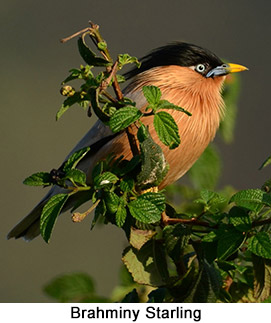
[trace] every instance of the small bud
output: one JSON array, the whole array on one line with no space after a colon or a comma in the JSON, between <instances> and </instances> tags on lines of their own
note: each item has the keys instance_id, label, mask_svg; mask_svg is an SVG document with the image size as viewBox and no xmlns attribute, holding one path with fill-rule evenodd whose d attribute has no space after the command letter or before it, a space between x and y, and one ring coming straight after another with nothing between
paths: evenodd
<instances>
[{"instance_id":1,"label":"small bud","mask_svg":"<svg viewBox=\"0 0 271 323\"><path fill-rule=\"evenodd\" d=\"M103 51L107 49L107 45L105 41L102 41L98 43L98 47L100 51L101 49Z\"/></svg>"},{"instance_id":2,"label":"small bud","mask_svg":"<svg viewBox=\"0 0 271 323\"><path fill-rule=\"evenodd\" d=\"M68 85L64 85L66 86L61 87L60 91L61 95L70 97L74 95L75 94L75 90L72 86Z\"/></svg>"}]
</instances>

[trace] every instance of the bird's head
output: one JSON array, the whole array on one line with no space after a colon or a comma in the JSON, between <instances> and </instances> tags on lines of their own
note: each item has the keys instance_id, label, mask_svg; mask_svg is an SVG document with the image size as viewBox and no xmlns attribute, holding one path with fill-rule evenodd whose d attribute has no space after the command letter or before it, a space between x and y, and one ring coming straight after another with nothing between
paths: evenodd
<instances>
[{"instance_id":1,"label":"bird's head","mask_svg":"<svg viewBox=\"0 0 271 323\"><path fill-rule=\"evenodd\" d=\"M141 64L140 68L135 68L124 75L129 79L136 76L138 85L142 85L152 83L163 88L168 87L172 88L187 89L191 92L202 93L209 90L210 87L215 86L219 91L227 74L247 70L247 68L241 65L223 62L220 58L210 51L199 46L182 42L176 42L156 49L141 59L140 58Z\"/></svg>"},{"instance_id":2,"label":"bird's head","mask_svg":"<svg viewBox=\"0 0 271 323\"><path fill-rule=\"evenodd\" d=\"M140 59L141 65L139 69L135 68L125 74L129 78L130 78L155 67L170 66L177 66L186 67L191 69L203 77L208 78L214 78L218 76L224 76L231 73L247 70L247 68L239 64L225 63L217 56L210 51L199 46L182 42L177 42L155 49L149 54Z\"/></svg>"}]
</instances>

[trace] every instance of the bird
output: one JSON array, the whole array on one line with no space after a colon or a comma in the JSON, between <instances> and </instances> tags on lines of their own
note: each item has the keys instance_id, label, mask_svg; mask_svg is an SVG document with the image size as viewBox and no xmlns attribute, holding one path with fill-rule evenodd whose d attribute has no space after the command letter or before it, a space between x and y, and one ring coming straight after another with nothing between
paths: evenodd
<instances>
[{"instance_id":1,"label":"bird","mask_svg":"<svg viewBox=\"0 0 271 323\"><path fill-rule=\"evenodd\" d=\"M154 128L152 116L142 118L141 121L147 126L154 141L160 145L169 166L169 171L158 187L161 189L181 178L192 166L215 136L217 130L225 112L225 106L222 96L223 83L228 74L248 70L242 65L223 62L219 57L207 49L200 46L184 42L175 42L155 49L139 60L141 64L140 68L134 68L124 74L129 83L123 91L124 95L134 101L139 109L143 110L148 106L142 90L143 86L148 86L152 85L161 88L162 98L189 111L192 116L170 109L170 113L179 127L179 132L181 139L181 144L173 151L160 142ZM98 120L67 156L65 161L75 152L85 147L91 147L91 153L81 160L77 168L85 172L89 181L91 172L96 163L104 159L112 152L116 156L123 155L128 161L133 157L125 131L114 135L109 127L102 122ZM39 224L42 210L47 201L54 195L62 193L64 189L55 185L27 216L20 221L8 234L7 239L23 237L28 242L40 234ZM76 200L72 197L65 206L63 212L72 207Z\"/></svg>"}]
</instances>

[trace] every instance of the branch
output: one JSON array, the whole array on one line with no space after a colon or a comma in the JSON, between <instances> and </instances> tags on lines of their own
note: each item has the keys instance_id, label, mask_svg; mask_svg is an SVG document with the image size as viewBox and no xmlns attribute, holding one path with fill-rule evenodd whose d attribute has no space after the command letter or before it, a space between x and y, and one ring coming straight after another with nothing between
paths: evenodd
<instances>
[{"instance_id":1,"label":"branch","mask_svg":"<svg viewBox=\"0 0 271 323\"><path fill-rule=\"evenodd\" d=\"M68 37L61 39L61 42L64 43L78 36L88 33L96 47L99 50L106 60L113 62L113 60L107 48L101 50L98 45L101 42L105 42L101 35L99 31L99 26L93 22L89 22L91 26L83 29L75 33ZM116 75L118 68L118 60L111 66L107 67L107 72L110 73L108 78L101 84L100 88L101 92L104 92L113 78L113 82L112 85L118 101L121 101L125 98L118 83ZM139 155L140 153L139 147L136 136L131 125L129 127L125 129L128 139L131 150L134 155ZM103 93L103 94L108 97L108 94Z\"/></svg>"},{"instance_id":2,"label":"branch","mask_svg":"<svg viewBox=\"0 0 271 323\"><path fill-rule=\"evenodd\" d=\"M269 219L260 220L252 222L252 226L253 228L259 226L265 225L267 224L271 224L271 218L267 218Z\"/></svg>"},{"instance_id":3,"label":"branch","mask_svg":"<svg viewBox=\"0 0 271 323\"><path fill-rule=\"evenodd\" d=\"M197 226L201 226L214 229L218 228L218 225L211 225L207 222L203 221L199 221L198 218L185 219L175 218L171 218L167 216L165 212L163 212L162 215L161 219L164 226L173 224L180 223L187 225Z\"/></svg>"}]
</instances>

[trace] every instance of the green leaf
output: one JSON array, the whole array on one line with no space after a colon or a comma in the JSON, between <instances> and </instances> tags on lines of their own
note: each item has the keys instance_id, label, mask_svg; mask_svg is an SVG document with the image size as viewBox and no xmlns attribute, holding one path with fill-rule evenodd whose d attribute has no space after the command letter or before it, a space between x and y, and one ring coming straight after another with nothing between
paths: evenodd
<instances>
[{"instance_id":1,"label":"green leaf","mask_svg":"<svg viewBox=\"0 0 271 323\"><path fill-rule=\"evenodd\" d=\"M125 177L127 178L123 178L120 182L120 189L124 192L129 192L133 189L135 184L133 179L131 178Z\"/></svg>"},{"instance_id":2,"label":"green leaf","mask_svg":"<svg viewBox=\"0 0 271 323\"><path fill-rule=\"evenodd\" d=\"M246 232L251 229L251 220L247 211L241 208L237 207L233 207L229 212L229 222L234 225L236 229L242 232Z\"/></svg>"},{"instance_id":3,"label":"green leaf","mask_svg":"<svg viewBox=\"0 0 271 323\"><path fill-rule=\"evenodd\" d=\"M107 66L112 65L112 63L101 57L96 56L89 48L86 44L84 39L84 35L78 39L78 46L79 52L81 56L87 64L95 66Z\"/></svg>"},{"instance_id":4,"label":"green leaf","mask_svg":"<svg viewBox=\"0 0 271 323\"><path fill-rule=\"evenodd\" d=\"M107 211L112 214L115 214L117 211L119 206L120 200L120 198L116 193L112 192L105 192L105 196L104 199Z\"/></svg>"},{"instance_id":5,"label":"green leaf","mask_svg":"<svg viewBox=\"0 0 271 323\"><path fill-rule=\"evenodd\" d=\"M94 182L95 187L97 188L101 188L107 186L109 184L115 184L119 179L116 175L110 172L105 172L100 175L95 177Z\"/></svg>"},{"instance_id":6,"label":"green leaf","mask_svg":"<svg viewBox=\"0 0 271 323\"><path fill-rule=\"evenodd\" d=\"M214 241L217 240L217 235L216 230L214 231L212 231L205 235L204 236L202 239L202 242L206 242L209 243Z\"/></svg>"},{"instance_id":7,"label":"green leaf","mask_svg":"<svg viewBox=\"0 0 271 323\"><path fill-rule=\"evenodd\" d=\"M188 115L188 116L192 116L192 114L190 112L179 106L177 106L173 104L166 100L161 100L159 103L157 109L156 107L156 111L160 110L161 109L168 109L177 111L182 112Z\"/></svg>"},{"instance_id":8,"label":"green leaf","mask_svg":"<svg viewBox=\"0 0 271 323\"><path fill-rule=\"evenodd\" d=\"M91 106L93 109L93 110L99 119L103 122L107 123L109 120L111 116L110 112L106 111L104 111L100 105L99 100L99 88L90 88L89 90Z\"/></svg>"},{"instance_id":9,"label":"green leaf","mask_svg":"<svg viewBox=\"0 0 271 323\"><path fill-rule=\"evenodd\" d=\"M86 174L80 170L78 169L69 169L66 174L65 179L69 179L73 182L81 185L86 186Z\"/></svg>"},{"instance_id":10,"label":"green leaf","mask_svg":"<svg viewBox=\"0 0 271 323\"><path fill-rule=\"evenodd\" d=\"M86 66L81 65L80 68L81 69L72 69L68 72L72 73L62 82L62 84L66 84L66 83L75 79L79 79L81 80L83 79L88 81L88 85L91 79L92 82L94 80L94 76L91 70L93 67L94 66L84 65Z\"/></svg>"},{"instance_id":11,"label":"green leaf","mask_svg":"<svg viewBox=\"0 0 271 323\"><path fill-rule=\"evenodd\" d=\"M267 259L271 259L271 240L269 235L265 232L259 232L255 235L253 236L248 239L248 250L249 250L256 255Z\"/></svg>"},{"instance_id":12,"label":"green leaf","mask_svg":"<svg viewBox=\"0 0 271 323\"><path fill-rule=\"evenodd\" d=\"M141 222L149 224L149 223L153 223L157 222L161 219L162 207L164 210L165 204L161 201L164 200L164 196L160 193L151 193L153 194L152 198L148 193L140 196L135 200L131 201L128 205L129 210L131 214L133 217Z\"/></svg>"},{"instance_id":13,"label":"green leaf","mask_svg":"<svg viewBox=\"0 0 271 323\"><path fill-rule=\"evenodd\" d=\"M260 167L259 170L260 170L271 164L271 154L263 163Z\"/></svg>"},{"instance_id":14,"label":"green leaf","mask_svg":"<svg viewBox=\"0 0 271 323\"><path fill-rule=\"evenodd\" d=\"M61 116L73 105L76 103L79 103L85 100L86 99L82 98L80 92L74 92L76 93L72 96L66 98L58 111L56 115L56 120L58 121Z\"/></svg>"},{"instance_id":15,"label":"green leaf","mask_svg":"<svg viewBox=\"0 0 271 323\"><path fill-rule=\"evenodd\" d=\"M169 149L174 149L178 147L180 143L179 129L174 119L169 113L162 111L157 113L156 113L154 117L154 126L159 138L165 145L169 147Z\"/></svg>"},{"instance_id":16,"label":"green leaf","mask_svg":"<svg viewBox=\"0 0 271 323\"><path fill-rule=\"evenodd\" d=\"M184 249L188 244L191 234L191 229L180 223L179 224L171 225L166 226L163 231L163 236L165 240L165 245L167 252L174 262L179 262L184 253Z\"/></svg>"},{"instance_id":17,"label":"green leaf","mask_svg":"<svg viewBox=\"0 0 271 323\"><path fill-rule=\"evenodd\" d=\"M122 108L121 108L115 112L113 116L110 118L109 125L111 129L114 133L118 132L126 128L140 118L142 115L141 111L137 108L133 106L126 106Z\"/></svg>"},{"instance_id":18,"label":"green leaf","mask_svg":"<svg viewBox=\"0 0 271 323\"><path fill-rule=\"evenodd\" d=\"M41 234L44 240L48 243L50 239L52 231L56 221L57 217L61 211L69 196L68 194L59 194L52 196L44 206L42 212L40 220L40 228Z\"/></svg>"},{"instance_id":19,"label":"green leaf","mask_svg":"<svg viewBox=\"0 0 271 323\"><path fill-rule=\"evenodd\" d=\"M165 195L162 193L148 192L141 195L140 196L141 199L144 199L149 201L155 205L159 210L162 213L165 209Z\"/></svg>"},{"instance_id":20,"label":"green leaf","mask_svg":"<svg viewBox=\"0 0 271 323\"><path fill-rule=\"evenodd\" d=\"M211 265L205 261L201 265L201 267L198 275L196 281L194 281L192 286L188 292L183 302L190 303L211 303L216 302L217 298L218 298L219 292L222 286L222 281L220 276L217 270Z\"/></svg>"},{"instance_id":21,"label":"green leaf","mask_svg":"<svg viewBox=\"0 0 271 323\"><path fill-rule=\"evenodd\" d=\"M130 56L130 55L126 53L127 54L119 54L118 57L118 64L119 62L118 66L120 70L124 65L128 64L135 63L138 68L139 68L141 64L136 57L132 56Z\"/></svg>"},{"instance_id":22,"label":"green leaf","mask_svg":"<svg viewBox=\"0 0 271 323\"><path fill-rule=\"evenodd\" d=\"M155 286L160 286L165 285L169 277L164 249L162 244L158 241L154 240L150 240L142 246L141 250L137 250L131 247L126 248L124 251L123 257L122 259L126 267L133 277L134 281L140 284Z\"/></svg>"},{"instance_id":23,"label":"green leaf","mask_svg":"<svg viewBox=\"0 0 271 323\"><path fill-rule=\"evenodd\" d=\"M72 154L64 164L63 166L63 170L64 172L68 172L69 170L74 169L81 160L82 159L83 159L90 149L90 147L86 147L79 150Z\"/></svg>"},{"instance_id":24,"label":"green leaf","mask_svg":"<svg viewBox=\"0 0 271 323\"><path fill-rule=\"evenodd\" d=\"M46 172L39 172L34 174L33 174L25 179L23 182L23 184L31 186L44 186L52 184L52 179L50 173Z\"/></svg>"},{"instance_id":25,"label":"green leaf","mask_svg":"<svg viewBox=\"0 0 271 323\"><path fill-rule=\"evenodd\" d=\"M123 198L120 198L119 203L116 214L116 223L118 227L122 227L124 225L127 215L126 207L125 202Z\"/></svg>"},{"instance_id":26,"label":"green leaf","mask_svg":"<svg viewBox=\"0 0 271 323\"><path fill-rule=\"evenodd\" d=\"M131 227L130 237L129 241L132 247L133 247L139 250L143 245L153 237L156 233L155 231L149 230L144 230L138 229Z\"/></svg>"},{"instance_id":27,"label":"green leaf","mask_svg":"<svg viewBox=\"0 0 271 323\"><path fill-rule=\"evenodd\" d=\"M241 232L237 230L234 228L230 228L228 229L222 230L218 237L217 258L220 260L226 260L226 259L240 248L244 241L246 236Z\"/></svg>"},{"instance_id":28,"label":"green leaf","mask_svg":"<svg viewBox=\"0 0 271 323\"><path fill-rule=\"evenodd\" d=\"M118 83L122 83L126 81L126 79L123 75L117 74L116 73L116 78Z\"/></svg>"},{"instance_id":29,"label":"green leaf","mask_svg":"<svg viewBox=\"0 0 271 323\"><path fill-rule=\"evenodd\" d=\"M94 292L94 284L92 278L88 275L84 273L72 273L74 274L69 274L58 277L54 279L48 284L45 286L44 290L47 295L61 302L78 302L82 301L86 297L92 295Z\"/></svg>"},{"instance_id":30,"label":"green leaf","mask_svg":"<svg viewBox=\"0 0 271 323\"><path fill-rule=\"evenodd\" d=\"M205 205L204 206L204 211L207 212L214 214L221 212L221 210L227 201L225 197L215 192L211 191L207 189L202 189L200 192L201 199L198 199L193 202L198 203Z\"/></svg>"},{"instance_id":31,"label":"green leaf","mask_svg":"<svg viewBox=\"0 0 271 323\"><path fill-rule=\"evenodd\" d=\"M221 174L221 162L220 157L217 150L215 149L214 145L210 144L189 171L188 175L193 185L197 189L208 189L213 190L216 186Z\"/></svg>"},{"instance_id":32,"label":"green leaf","mask_svg":"<svg viewBox=\"0 0 271 323\"><path fill-rule=\"evenodd\" d=\"M68 72L70 72L70 75L61 83L64 84L75 79L77 79L81 78L81 70L77 69L72 69Z\"/></svg>"},{"instance_id":33,"label":"green leaf","mask_svg":"<svg viewBox=\"0 0 271 323\"><path fill-rule=\"evenodd\" d=\"M143 124L138 131L138 138L140 142L141 158L142 159L141 170L137 177L137 182L139 186L145 188L145 189L153 186L157 186L161 183L168 171L169 167L166 161L162 150L160 146L154 142L147 129Z\"/></svg>"},{"instance_id":34,"label":"green leaf","mask_svg":"<svg viewBox=\"0 0 271 323\"><path fill-rule=\"evenodd\" d=\"M268 194L259 189L249 189L247 190L243 190L238 192L232 196L229 202L230 203L234 202L237 206L243 207L252 211L259 213L262 209L264 205L271 206L271 196Z\"/></svg>"},{"instance_id":35,"label":"green leaf","mask_svg":"<svg viewBox=\"0 0 271 323\"><path fill-rule=\"evenodd\" d=\"M100 43L99 41L97 45L100 51L101 49L103 51L107 49L107 43L104 41L100 41Z\"/></svg>"},{"instance_id":36,"label":"green leaf","mask_svg":"<svg viewBox=\"0 0 271 323\"><path fill-rule=\"evenodd\" d=\"M142 90L144 95L147 100L147 101L150 105L154 105L155 106L159 104L161 97L162 96L161 91L158 87L154 86L150 85L152 86L143 86Z\"/></svg>"}]
</instances>

